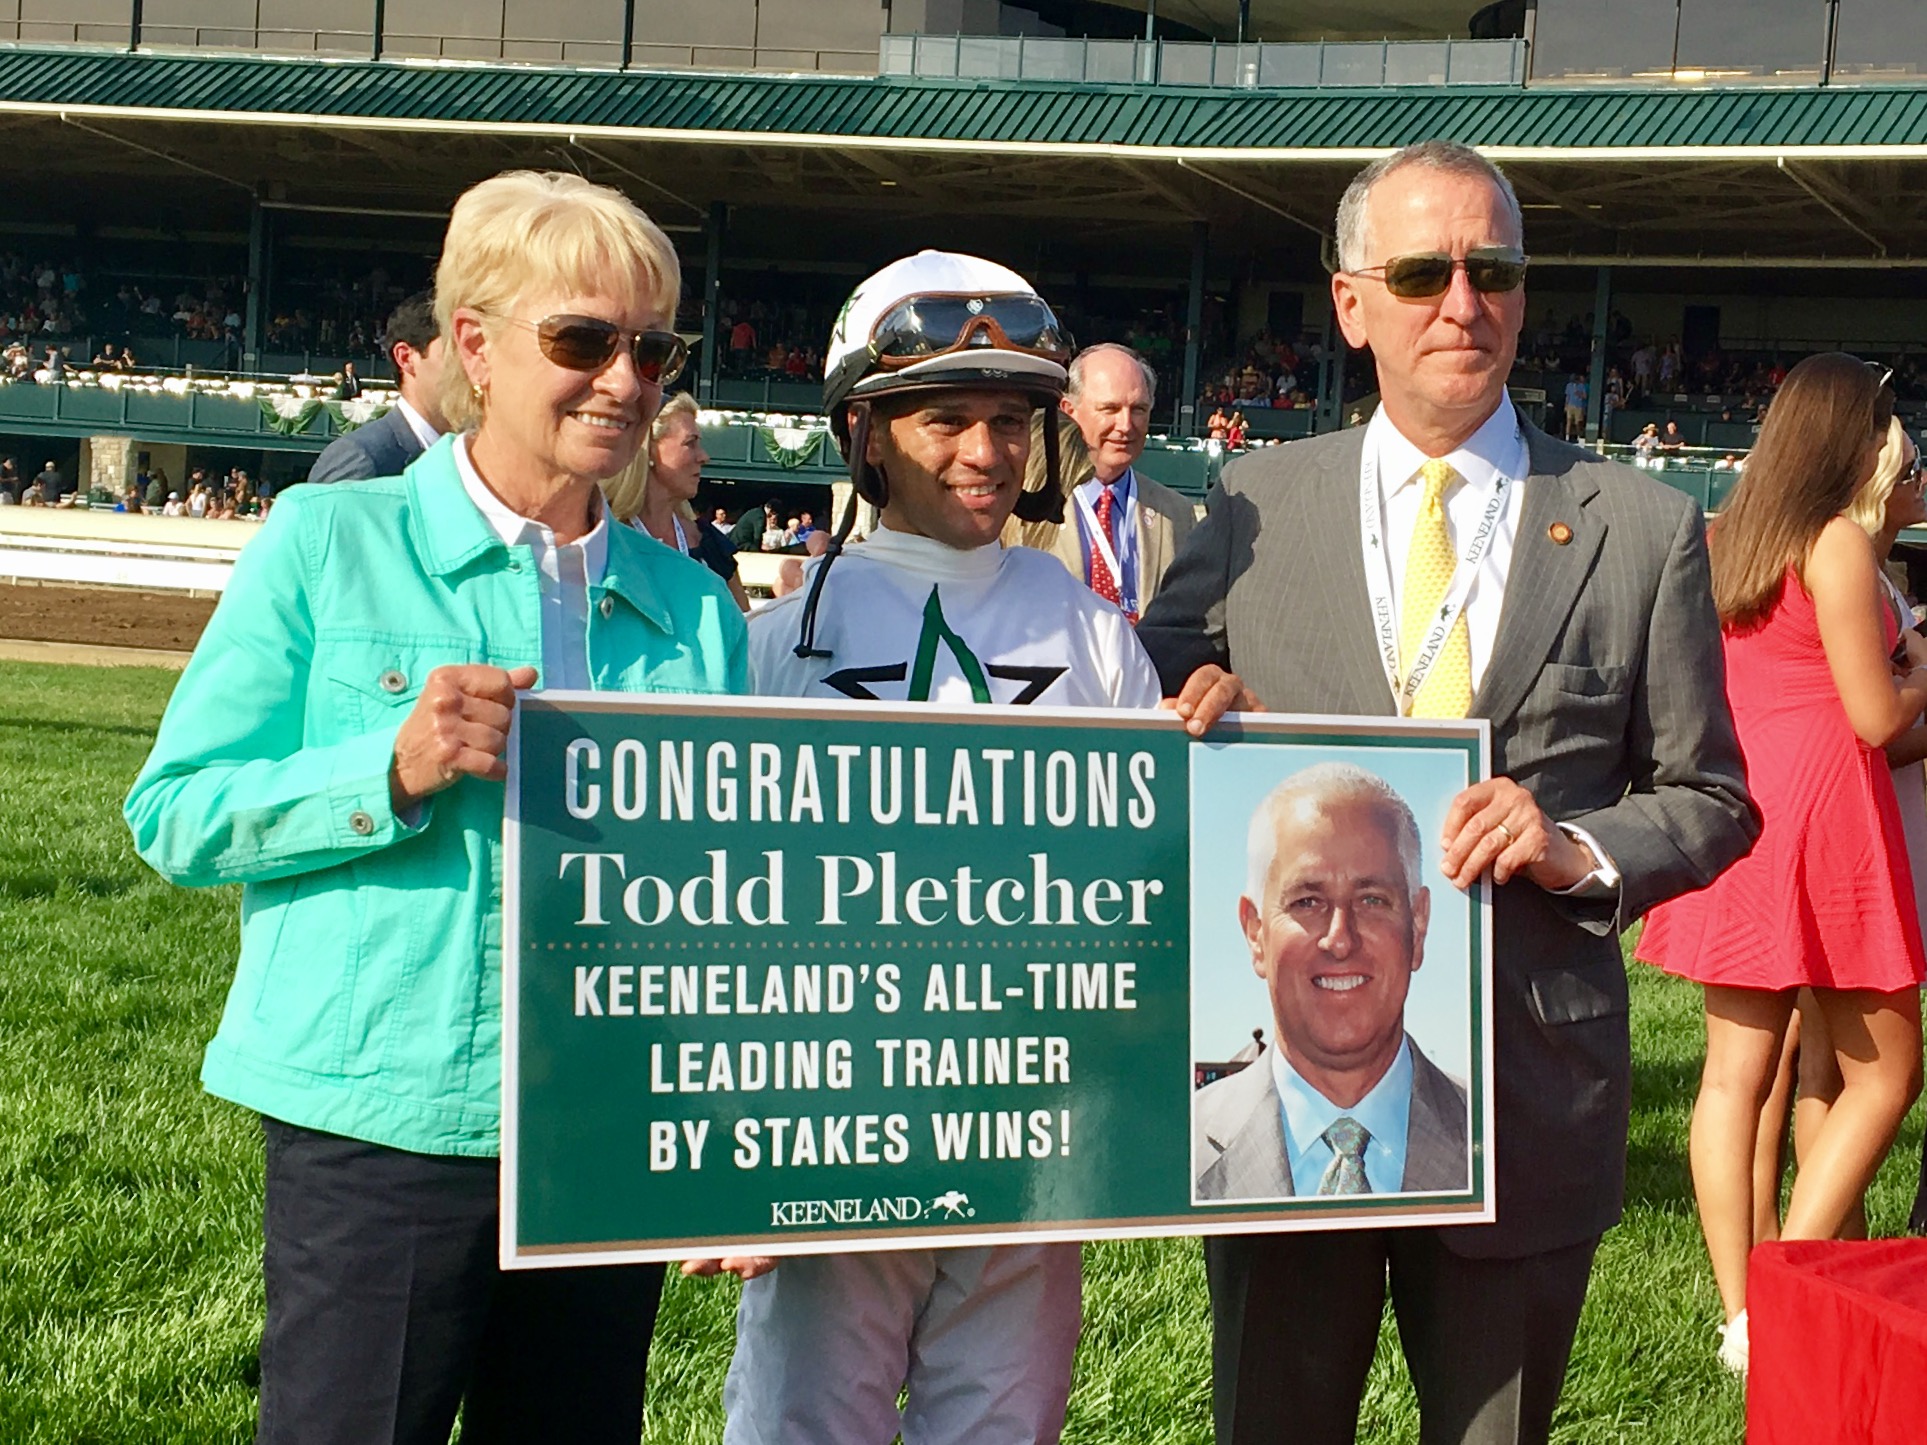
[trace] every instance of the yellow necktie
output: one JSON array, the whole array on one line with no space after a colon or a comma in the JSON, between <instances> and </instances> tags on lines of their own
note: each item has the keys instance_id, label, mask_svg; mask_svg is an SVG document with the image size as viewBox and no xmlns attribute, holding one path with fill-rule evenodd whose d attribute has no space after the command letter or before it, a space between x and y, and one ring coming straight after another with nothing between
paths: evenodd
<instances>
[{"instance_id":1,"label":"yellow necktie","mask_svg":"<svg viewBox=\"0 0 1927 1445\"><path fill-rule=\"evenodd\" d=\"M1458 562L1449 534L1443 504L1444 493L1461 478L1447 462L1428 459L1419 472L1425 489L1408 551L1401 598L1401 662L1408 672L1440 610ZM1412 700L1412 717L1463 718L1470 708L1472 693L1469 634L1462 610Z\"/></svg>"}]
</instances>

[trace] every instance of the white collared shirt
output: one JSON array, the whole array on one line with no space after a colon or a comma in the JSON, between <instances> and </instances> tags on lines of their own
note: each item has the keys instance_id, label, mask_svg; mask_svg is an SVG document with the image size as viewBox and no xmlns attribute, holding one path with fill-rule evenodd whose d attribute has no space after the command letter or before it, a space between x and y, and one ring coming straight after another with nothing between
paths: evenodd
<instances>
[{"instance_id":1,"label":"white collared shirt","mask_svg":"<svg viewBox=\"0 0 1927 1445\"><path fill-rule=\"evenodd\" d=\"M1463 612L1470 640L1472 686L1478 688L1493 652L1523 500L1523 482L1530 468L1527 446L1508 397L1466 442L1444 458L1464 480L1451 488L1444 499L1447 527L1455 553L1461 552L1503 476L1515 481L1504 513L1477 568ZM1429 457L1397 431L1381 406L1368 423L1364 445L1377 462L1395 607L1400 603L1404 566L1422 502L1423 484L1417 473Z\"/></svg>"},{"instance_id":2,"label":"white collared shirt","mask_svg":"<svg viewBox=\"0 0 1927 1445\"><path fill-rule=\"evenodd\" d=\"M442 435L402 396L398 395L396 405L405 422L424 450L432 448Z\"/></svg>"},{"instance_id":3,"label":"white collared shirt","mask_svg":"<svg viewBox=\"0 0 1927 1445\"><path fill-rule=\"evenodd\" d=\"M483 481L470 458L465 435L454 442L454 457L464 488L495 534L510 548L526 547L531 551L540 581L542 664L536 690L590 690L592 683L587 652L590 584L601 581L606 566L608 538L606 510L601 506L599 489L593 501L598 513L594 528L574 543L558 544L552 530L511 510Z\"/></svg>"}]
</instances>

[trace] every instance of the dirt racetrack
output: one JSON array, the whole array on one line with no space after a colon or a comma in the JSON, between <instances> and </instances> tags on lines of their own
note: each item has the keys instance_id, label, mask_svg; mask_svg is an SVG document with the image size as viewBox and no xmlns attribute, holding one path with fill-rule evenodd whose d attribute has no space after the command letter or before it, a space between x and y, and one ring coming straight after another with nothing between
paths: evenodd
<instances>
[{"instance_id":1,"label":"dirt racetrack","mask_svg":"<svg viewBox=\"0 0 1927 1445\"><path fill-rule=\"evenodd\" d=\"M215 600L171 592L144 593L121 589L0 584L0 638L181 651L191 651L214 609Z\"/></svg>"}]
</instances>

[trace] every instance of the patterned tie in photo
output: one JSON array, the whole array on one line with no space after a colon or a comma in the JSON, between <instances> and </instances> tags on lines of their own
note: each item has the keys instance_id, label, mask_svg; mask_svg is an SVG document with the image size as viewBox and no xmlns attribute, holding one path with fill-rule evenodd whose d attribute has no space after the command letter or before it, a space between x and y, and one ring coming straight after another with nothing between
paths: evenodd
<instances>
[{"instance_id":1,"label":"patterned tie in photo","mask_svg":"<svg viewBox=\"0 0 1927 1445\"><path fill-rule=\"evenodd\" d=\"M1334 1152L1334 1158L1323 1174L1318 1189L1319 1195L1353 1195L1370 1193L1365 1173L1364 1150L1371 1137L1369 1131L1350 1117L1339 1117L1320 1137Z\"/></svg>"},{"instance_id":2,"label":"patterned tie in photo","mask_svg":"<svg viewBox=\"0 0 1927 1445\"><path fill-rule=\"evenodd\" d=\"M1121 606L1121 598L1117 579L1113 577L1102 550L1093 539L1090 555L1090 585L1093 591L1113 604ZM1115 504L1115 493L1110 485L1102 485L1095 511L1096 523L1105 540L1112 544L1112 551L1115 556L1115 538L1112 522Z\"/></svg>"},{"instance_id":3,"label":"patterned tie in photo","mask_svg":"<svg viewBox=\"0 0 1927 1445\"><path fill-rule=\"evenodd\" d=\"M1442 460L1428 460L1419 471L1425 491L1407 555L1401 606L1401 660L1408 674L1427 633L1440 614L1458 562L1446 524L1443 496L1461 477ZM1469 710L1472 696L1469 632L1462 610L1435 656L1411 704L1413 717L1464 718Z\"/></svg>"}]
</instances>

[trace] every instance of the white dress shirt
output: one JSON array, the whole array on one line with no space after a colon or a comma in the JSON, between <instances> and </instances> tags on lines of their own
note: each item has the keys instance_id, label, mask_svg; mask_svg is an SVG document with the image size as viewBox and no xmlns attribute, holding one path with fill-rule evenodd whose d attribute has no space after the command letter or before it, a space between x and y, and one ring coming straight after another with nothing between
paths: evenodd
<instances>
[{"instance_id":1,"label":"white dress shirt","mask_svg":"<svg viewBox=\"0 0 1927 1445\"><path fill-rule=\"evenodd\" d=\"M1443 458L1464 479L1444 496L1447 528L1455 552L1460 554L1503 476L1515 482L1504 511L1478 567L1463 612L1469 636L1472 686L1477 689L1492 655L1523 501L1523 481L1529 470L1527 446L1508 397L1466 442ZM1381 407L1368 423L1364 446L1377 463L1394 605L1401 605L1404 566L1422 502L1424 484L1418 474L1428 456L1400 434Z\"/></svg>"},{"instance_id":2,"label":"white dress shirt","mask_svg":"<svg viewBox=\"0 0 1927 1445\"><path fill-rule=\"evenodd\" d=\"M1477 691L1492 656L1502 613L1506 581L1516 541L1530 459L1524 434L1509 396L1503 396L1497 408L1461 446L1442 457L1463 479L1444 495L1447 530L1454 552L1462 556L1464 547L1503 477L1514 482L1505 510L1478 565L1462 614L1468 630L1472 686ZM1401 434L1381 406L1367 425L1363 454L1377 463L1394 608L1400 604L1404 566L1424 495L1419 470L1430 457ZM1561 823L1558 828L1588 848L1600 866L1564 893L1592 897L1609 893L1619 886L1619 873L1598 841L1584 830Z\"/></svg>"},{"instance_id":3,"label":"white dress shirt","mask_svg":"<svg viewBox=\"0 0 1927 1445\"><path fill-rule=\"evenodd\" d=\"M442 435L403 397L398 395L395 406L401 414L405 422L424 450L432 448Z\"/></svg>"},{"instance_id":4,"label":"white dress shirt","mask_svg":"<svg viewBox=\"0 0 1927 1445\"><path fill-rule=\"evenodd\" d=\"M606 510L601 506L599 489L592 501L598 514L594 528L574 543L558 544L552 530L511 510L483 481L469 457L466 435L454 442L454 458L465 490L495 533L511 548L526 547L532 552L540 587L542 663L537 690L589 690L592 684L587 652L590 583L600 581L605 571L608 539Z\"/></svg>"}]
</instances>

